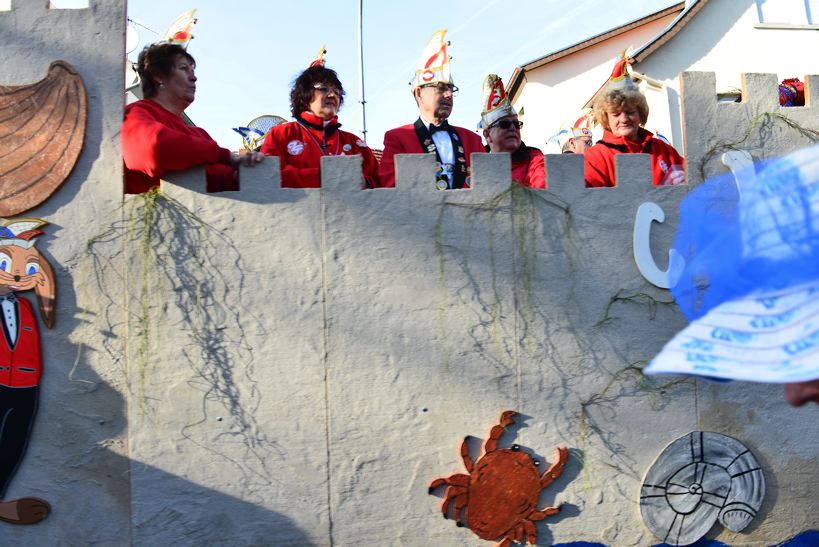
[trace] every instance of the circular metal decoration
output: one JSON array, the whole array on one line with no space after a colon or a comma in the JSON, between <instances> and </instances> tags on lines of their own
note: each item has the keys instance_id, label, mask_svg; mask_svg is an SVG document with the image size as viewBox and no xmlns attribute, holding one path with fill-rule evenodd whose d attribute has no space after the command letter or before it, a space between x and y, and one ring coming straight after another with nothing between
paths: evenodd
<instances>
[{"instance_id":1,"label":"circular metal decoration","mask_svg":"<svg viewBox=\"0 0 819 547\"><path fill-rule=\"evenodd\" d=\"M51 63L46 77L37 83L17 86L0 86L0 186L0 217L11 217L37 206L48 198L68 178L80 155L84 143L87 120L87 97L82 78L73 66L63 60Z\"/></svg>"},{"instance_id":2,"label":"circular metal decoration","mask_svg":"<svg viewBox=\"0 0 819 547\"><path fill-rule=\"evenodd\" d=\"M719 433L694 431L672 442L666 447L647 472L641 488L640 507L643 520L652 533L667 544L676 546L693 544L708 532L716 520L732 531L739 532L755 517L764 497L765 485L763 473L757 461L748 449L737 440Z\"/></svg>"}]
</instances>

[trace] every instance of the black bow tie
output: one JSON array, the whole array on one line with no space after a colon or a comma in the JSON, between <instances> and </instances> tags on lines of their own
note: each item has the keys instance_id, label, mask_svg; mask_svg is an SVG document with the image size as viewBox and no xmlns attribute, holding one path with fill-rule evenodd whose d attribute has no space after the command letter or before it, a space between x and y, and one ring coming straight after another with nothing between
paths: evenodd
<instances>
[{"instance_id":1,"label":"black bow tie","mask_svg":"<svg viewBox=\"0 0 819 547\"><path fill-rule=\"evenodd\" d=\"M430 135L433 135L435 132L440 131L449 132L449 125L447 121L445 121L438 125L430 124L429 129Z\"/></svg>"},{"instance_id":2,"label":"black bow tie","mask_svg":"<svg viewBox=\"0 0 819 547\"><path fill-rule=\"evenodd\" d=\"M11 303L15 303L17 299L15 293L9 293L4 295L0 295L0 302L5 301L7 301Z\"/></svg>"}]
</instances>

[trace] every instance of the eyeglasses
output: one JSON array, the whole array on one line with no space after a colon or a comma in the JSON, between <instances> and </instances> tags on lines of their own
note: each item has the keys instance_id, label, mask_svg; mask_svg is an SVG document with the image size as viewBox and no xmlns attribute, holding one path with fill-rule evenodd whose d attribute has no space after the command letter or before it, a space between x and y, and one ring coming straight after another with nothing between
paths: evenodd
<instances>
[{"instance_id":1,"label":"eyeglasses","mask_svg":"<svg viewBox=\"0 0 819 547\"><path fill-rule=\"evenodd\" d=\"M494 127L499 127L502 129L507 130L513 127L519 129L523 127L523 122L516 120L502 120L490 126L490 129Z\"/></svg>"},{"instance_id":2,"label":"eyeglasses","mask_svg":"<svg viewBox=\"0 0 819 547\"><path fill-rule=\"evenodd\" d=\"M331 87L320 84L313 85L313 89L320 92L324 94L332 94L336 96L341 96L341 91L335 87Z\"/></svg>"},{"instance_id":3,"label":"eyeglasses","mask_svg":"<svg viewBox=\"0 0 819 547\"><path fill-rule=\"evenodd\" d=\"M423 88L428 88L435 89L439 95L443 95L448 92L451 92L452 96L457 96L459 89L457 86L440 83L435 83L433 84L427 84L420 86Z\"/></svg>"}]
</instances>

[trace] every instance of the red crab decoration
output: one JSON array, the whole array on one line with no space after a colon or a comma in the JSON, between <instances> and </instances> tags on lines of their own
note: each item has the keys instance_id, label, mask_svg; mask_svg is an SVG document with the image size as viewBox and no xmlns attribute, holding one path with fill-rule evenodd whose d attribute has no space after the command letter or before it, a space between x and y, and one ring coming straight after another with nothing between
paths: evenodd
<instances>
[{"instance_id":1,"label":"red crab decoration","mask_svg":"<svg viewBox=\"0 0 819 547\"><path fill-rule=\"evenodd\" d=\"M498 449L498 443L507 426L514 423L515 411L504 411L500 417L499 424L492 427L484 444L482 455L474 464L468 452L467 436L461 446L461 456L468 474L454 474L446 478L437 478L430 483L429 492L443 485L447 487L441 507L444 518L448 518L450 503L453 508L453 516L458 526L467 526L481 539L499 541L496 547L507 547L513 542L523 543L525 533L528 543L533 544L537 541L537 530L534 522L558 513L559 507L536 508L541 491L560 476L568 458L568 450L564 447L557 447L557 460L541 475L536 461L516 444L510 448Z\"/></svg>"}]
</instances>

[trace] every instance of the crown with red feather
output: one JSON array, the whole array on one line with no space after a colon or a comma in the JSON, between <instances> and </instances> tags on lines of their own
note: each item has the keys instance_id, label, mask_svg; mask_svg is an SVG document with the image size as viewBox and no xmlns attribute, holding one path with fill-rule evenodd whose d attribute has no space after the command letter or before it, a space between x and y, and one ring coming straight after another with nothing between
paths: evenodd
<instances>
[{"instance_id":1,"label":"crown with red feather","mask_svg":"<svg viewBox=\"0 0 819 547\"><path fill-rule=\"evenodd\" d=\"M325 67L325 54L327 53L326 46L322 45L317 55L316 59L312 61L309 67L318 67L316 66Z\"/></svg>"},{"instance_id":2,"label":"crown with red feather","mask_svg":"<svg viewBox=\"0 0 819 547\"><path fill-rule=\"evenodd\" d=\"M635 61L632 58L628 57L624 51L616 63L609 79L608 86L608 90L619 89L624 89L637 88L629 73L628 67Z\"/></svg>"},{"instance_id":3,"label":"crown with red feather","mask_svg":"<svg viewBox=\"0 0 819 547\"><path fill-rule=\"evenodd\" d=\"M410 83L413 91L418 87L429 84L436 83L441 83L454 85L450 72L450 64L451 58L448 56L447 47L451 44L443 39L448 30L442 29L435 32L429 40L419 60L417 68L413 79Z\"/></svg>"},{"instance_id":4,"label":"crown with red feather","mask_svg":"<svg viewBox=\"0 0 819 547\"><path fill-rule=\"evenodd\" d=\"M501 78L495 74L488 74L483 83L483 110L481 116L481 125L484 129L489 127L502 118L512 115L518 115L506 94Z\"/></svg>"}]
</instances>

